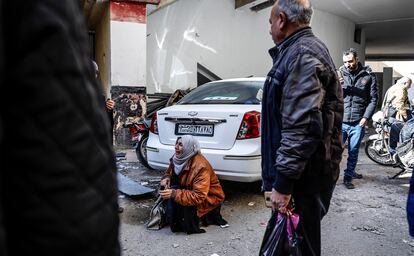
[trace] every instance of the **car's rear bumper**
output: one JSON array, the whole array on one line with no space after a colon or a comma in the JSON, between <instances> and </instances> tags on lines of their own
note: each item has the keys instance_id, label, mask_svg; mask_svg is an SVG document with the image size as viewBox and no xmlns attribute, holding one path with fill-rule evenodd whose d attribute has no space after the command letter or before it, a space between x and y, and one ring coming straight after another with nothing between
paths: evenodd
<instances>
[{"instance_id":1,"label":"car's rear bumper","mask_svg":"<svg viewBox=\"0 0 414 256\"><path fill-rule=\"evenodd\" d=\"M243 182L251 182L261 180L261 165L260 142L260 138L258 139L244 140L236 141L235 145L229 150L206 149L202 149L202 153L208 160L213 167L216 173L220 179ZM174 145L165 145L160 143L157 135L151 133L147 145L147 156L149 165L155 169L165 169L168 167L170 159L174 153Z\"/></svg>"}]
</instances>

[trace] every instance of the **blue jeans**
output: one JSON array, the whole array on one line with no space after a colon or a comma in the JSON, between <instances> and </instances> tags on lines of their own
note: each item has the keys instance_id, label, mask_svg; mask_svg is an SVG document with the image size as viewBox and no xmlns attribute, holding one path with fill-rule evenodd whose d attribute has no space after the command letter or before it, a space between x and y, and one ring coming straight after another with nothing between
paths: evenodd
<instances>
[{"instance_id":1,"label":"blue jeans","mask_svg":"<svg viewBox=\"0 0 414 256\"><path fill-rule=\"evenodd\" d=\"M395 154L396 150L399 140L399 135L401 130L404 125L404 123L399 121L396 121L391 124L390 135L389 145L390 147L390 152L391 154Z\"/></svg>"},{"instance_id":2,"label":"blue jeans","mask_svg":"<svg viewBox=\"0 0 414 256\"><path fill-rule=\"evenodd\" d=\"M345 171L344 172L344 176L353 177L355 173L355 168L358 160L358 156L360 144L365 133L365 129L364 127L359 125L359 123L353 124L349 124L343 123L342 126L343 143L345 144L346 141L348 141L348 152L347 167Z\"/></svg>"}]
</instances>

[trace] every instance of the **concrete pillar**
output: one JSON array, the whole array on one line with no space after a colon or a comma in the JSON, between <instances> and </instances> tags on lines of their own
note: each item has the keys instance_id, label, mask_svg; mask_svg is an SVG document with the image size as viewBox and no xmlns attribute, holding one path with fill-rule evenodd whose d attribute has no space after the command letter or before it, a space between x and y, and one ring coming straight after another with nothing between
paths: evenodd
<instances>
[{"instance_id":1,"label":"concrete pillar","mask_svg":"<svg viewBox=\"0 0 414 256\"><path fill-rule=\"evenodd\" d=\"M382 92L382 96L381 98L383 99L385 94L389 87L390 88L393 84L393 68L391 67L384 67L383 70L383 83Z\"/></svg>"}]
</instances>

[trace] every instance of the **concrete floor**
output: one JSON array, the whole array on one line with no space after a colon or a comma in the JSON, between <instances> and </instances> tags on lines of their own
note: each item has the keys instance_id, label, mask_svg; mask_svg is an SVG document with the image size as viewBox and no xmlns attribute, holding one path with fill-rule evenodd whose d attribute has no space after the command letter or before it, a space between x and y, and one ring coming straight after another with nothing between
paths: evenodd
<instances>
[{"instance_id":1,"label":"concrete floor","mask_svg":"<svg viewBox=\"0 0 414 256\"><path fill-rule=\"evenodd\" d=\"M336 187L329 212L322 222L322 255L333 255L338 256L347 255L414 255L414 240L408 236L408 232L405 209L410 174L406 174L392 181L387 178L399 170L378 165L369 160L361 149L357 170L364 175L364 179L355 181L356 189L348 190L343 186L341 176ZM223 217L229 222L230 227L225 229L213 226L206 227L207 233L195 235L173 234L168 227L158 231L149 231L145 229L145 222L154 199L154 195L148 195L143 197L131 198L121 195L120 204L125 210L120 214L121 220L121 241L124 255L209 255L257 255L260 244L270 212L264 205L263 197L259 190L260 184L256 183L249 184L229 182L221 182L227 196L222 208ZM147 170L137 162L133 151L127 151L127 159L119 162L120 171L136 181L151 187L156 187L162 172ZM345 151L342 163L343 168L347 156Z\"/></svg>"}]
</instances>

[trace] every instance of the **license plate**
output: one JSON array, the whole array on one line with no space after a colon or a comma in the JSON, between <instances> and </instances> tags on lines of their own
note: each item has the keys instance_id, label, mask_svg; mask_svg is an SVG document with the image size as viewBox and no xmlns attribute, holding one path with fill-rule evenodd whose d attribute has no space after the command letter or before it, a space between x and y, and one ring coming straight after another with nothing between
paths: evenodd
<instances>
[{"instance_id":1,"label":"license plate","mask_svg":"<svg viewBox=\"0 0 414 256\"><path fill-rule=\"evenodd\" d=\"M178 135L187 135L206 136L213 136L214 134L214 125L202 125L184 124L176 124L175 130L175 134Z\"/></svg>"}]
</instances>

